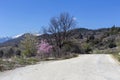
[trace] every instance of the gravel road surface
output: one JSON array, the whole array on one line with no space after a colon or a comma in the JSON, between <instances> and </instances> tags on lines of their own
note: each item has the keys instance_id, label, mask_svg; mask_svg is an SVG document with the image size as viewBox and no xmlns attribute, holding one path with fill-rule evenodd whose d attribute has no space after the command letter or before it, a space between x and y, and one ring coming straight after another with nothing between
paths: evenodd
<instances>
[{"instance_id":1,"label":"gravel road surface","mask_svg":"<svg viewBox=\"0 0 120 80\"><path fill-rule=\"evenodd\" d=\"M120 80L120 66L110 55L102 54L93 54L89 55L81 55L78 57L70 59L57 61L41 62L40 64L32 65L20 68L19 68L12 70L4 72L0 72L0 80Z\"/></svg>"}]
</instances>

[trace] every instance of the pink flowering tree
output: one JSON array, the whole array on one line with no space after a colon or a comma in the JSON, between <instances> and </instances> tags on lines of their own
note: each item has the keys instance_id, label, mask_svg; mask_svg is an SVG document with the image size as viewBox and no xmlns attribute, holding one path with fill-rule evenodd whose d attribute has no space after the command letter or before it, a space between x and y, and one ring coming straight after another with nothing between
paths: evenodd
<instances>
[{"instance_id":1,"label":"pink flowering tree","mask_svg":"<svg viewBox=\"0 0 120 80\"><path fill-rule=\"evenodd\" d=\"M49 56L52 50L53 46L49 44L46 40L41 40L41 42L42 43L38 44L37 48L38 46L38 50L37 53L41 56L45 56L43 57L48 56Z\"/></svg>"}]
</instances>

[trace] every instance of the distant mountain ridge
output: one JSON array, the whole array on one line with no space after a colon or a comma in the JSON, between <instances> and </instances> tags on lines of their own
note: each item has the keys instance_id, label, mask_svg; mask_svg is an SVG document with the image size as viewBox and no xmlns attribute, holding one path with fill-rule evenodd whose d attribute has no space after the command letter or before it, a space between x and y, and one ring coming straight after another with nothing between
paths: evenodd
<instances>
[{"instance_id":1,"label":"distant mountain ridge","mask_svg":"<svg viewBox=\"0 0 120 80\"><path fill-rule=\"evenodd\" d=\"M1 39L0 46L0 47L13 46L15 46L19 44L22 39L23 39L25 35L29 35L31 33L23 33L25 34L20 34L10 38L9 37L1 38L0 41ZM35 36L40 36L42 34L32 34Z\"/></svg>"},{"instance_id":2,"label":"distant mountain ridge","mask_svg":"<svg viewBox=\"0 0 120 80\"><path fill-rule=\"evenodd\" d=\"M114 27L110 28L103 28L94 30L90 29L83 28L79 28L71 30L68 32L73 33L68 37L74 37L72 38L77 39L81 42L85 42L87 38L88 40L89 42L89 37L91 39L95 39L95 41L96 45L98 41L101 43L98 44L99 48L102 44L103 45L107 43L104 41L114 40L115 41L119 41L120 39L120 27ZM25 34L17 36L17 37L10 39L8 39L2 43L0 43L0 47L14 46L19 45L20 41L24 38L24 36L29 34L30 33L25 33ZM48 35L50 34L32 34L35 36L39 39L47 37L47 38L51 38L55 35L54 34Z\"/></svg>"},{"instance_id":3,"label":"distant mountain ridge","mask_svg":"<svg viewBox=\"0 0 120 80\"><path fill-rule=\"evenodd\" d=\"M28 33L24 33L26 34L16 36L13 38L6 41L2 43L0 43L0 47L14 46L18 45L20 42L24 37L24 36L30 34ZM93 32L94 30L83 28L79 28L71 30L70 30L72 33L71 37L72 36L74 36L78 38L81 37L81 34L86 36L87 34ZM32 34L35 36L39 39L50 36L47 34ZM51 35L52 38L54 36L52 35Z\"/></svg>"},{"instance_id":4,"label":"distant mountain ridge","mask_svg":"<svg viewBox=\"0 0 120 80\"><path fill-rule=\"evenodd\" d=\"M1 37L0 39L0 43L2 43L7 41L13 38L9 37Z\"/></svg>"}]
</instances>

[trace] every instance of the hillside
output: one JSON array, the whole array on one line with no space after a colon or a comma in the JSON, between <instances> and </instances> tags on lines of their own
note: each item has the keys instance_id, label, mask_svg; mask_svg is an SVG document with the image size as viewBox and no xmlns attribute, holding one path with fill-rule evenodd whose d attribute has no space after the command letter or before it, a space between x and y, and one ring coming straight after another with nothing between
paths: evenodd
<instances>
[{"instance_id":1,"label":"hillside","mask_svg":"<svg viewBox=\"0 0 120 80\"><path fill-rule=\"evenodd\" d=\"M108 49L110 52L111 53L115 53L120 51L119 46L120 48L120 27L116 27L114 26L111 28L105 28L94 30L82 28L74 29L67 32L67 33L71 35L67 36L69 37L69 40L74 40L73 42L78 46L74 46L73 44L73 49L75 49L71 52L86 54L87 53L96 53L97 50L97 53L108 53L107 52ZM23 40L25 36L25 35L29 35L29 33L25 33L27 34L24 34L21 36L7 41L2 43L0 43L0 50L7 51L8 51L12 48L14 51L16 55L18 53L16 53L17 51L20 52L19 47L19 45L22 39ZM44 34L39 36L35 36L38 40L45 39L43 38L47 39L47 38L49 39L53 37L54 35L55 34L48 35L50 34ZM5 52L4 52L4 53L8 54ZM102 52L101 51L102 49Z\"/></svg>"},{"instance_id":2,"label":"hillside","mask_svg":"<svg viewBox=\"0 0 120 80\"><path fill-rule=\"evenodd\" d=\"M97 37L97 36L101 35L101 36L107 32L108 32L108 29L110 28L102 29L94 30L83 28L80 28L72 30L69 32L73 34L70 35L77 39L82 39L86 38L91 35L93 35ZM19 37L12 39L6 41L2 43L0 43L0 47L14 46L18 44L19 44L19 42L23 39L25 35L29 35L29 33L26 33L24 34ZM40 38L38 39L42 38L50 36L51 35L45 34L42 35L36 37ZM51 36L52 38L52 35Z\"/></svg>"}]
</instances>

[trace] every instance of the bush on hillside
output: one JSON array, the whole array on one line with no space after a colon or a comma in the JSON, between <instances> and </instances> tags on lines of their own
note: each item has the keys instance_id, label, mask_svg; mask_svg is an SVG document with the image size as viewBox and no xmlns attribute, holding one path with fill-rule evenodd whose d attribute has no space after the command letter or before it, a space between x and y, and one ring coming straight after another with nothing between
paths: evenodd
<instances>
[{"instance_id":1,"label":"bush on hillside","mask_svg":"<svg viewBox=\"0 0 120 80\"><path fill-rule=\"evenodd\" d=\"M37 40L35 36L31 34L26 34L23 40L21 41L20 46L21 52L23 57L31 57L36 55L37 51L36 44L37 44Z\"/></svg>"},{"instance_id":2,"label":"bush on hillside","mask_svg":"<svg viewBox=\"0 0 120 80\"><path fill-rule=\"evenodd\" d=\"M92 51L92 46L91 45L87 43L83 43L81 46L83 47L81 47L84 52L82 53L86 54L90 54Z\"/></svg>"},{"instance_id":3,"label":"bush on hillside","mask_svg":"<svg viewBox=\"0 0 120 80\"><path fill-rule=\"evenodd\" d=\"M37 54L39 56L42 58L47 57L49 57L51 54L53 46L49 44L46 40L41 40L41 43L36 47L38 47Z\"/></svg>"},{"instance_id":4,"label":"bush on hillside","mask_svg":"<svg viewBox=\"0 0 120 80\"><path fill-rule=\"evenodd\" d=\"M3 50L0 50L0 58L2 58L4 54Z\"/></svg>"},{"instance_id":5,"label":"bush on hillside","mask_svg":"<svg viewBox=\"0 0 120 80\"><path fill-rule=\"evenodd\" d=\"M10 58L14 56L15 54L14 53L14 49L12 48L7 48L9 49L5 49L7 50L5 51L3 56L7 58Z\"/></svg>"},{"instance_id":6,"label":"bush on hillside","mask_svg":"<svg viewBox=\"0 0 120 80\"><path fill-rule=\"evenodd\" d=\"M113 42L109 44L109 48L113 48L117 46L114 42Z\"/></svg>"}]
</instances>

